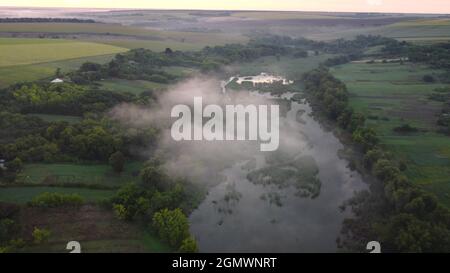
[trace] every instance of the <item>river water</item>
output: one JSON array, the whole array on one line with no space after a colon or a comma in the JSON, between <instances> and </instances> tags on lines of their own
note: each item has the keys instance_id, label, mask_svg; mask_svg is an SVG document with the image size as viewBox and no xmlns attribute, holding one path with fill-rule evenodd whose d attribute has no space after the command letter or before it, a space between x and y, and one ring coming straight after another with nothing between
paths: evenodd
<instances>
[{"instance_id":1,"label":"river water","mask_svg":"<svg viewBox=\"0 0 450 273\"><path fill-rule=\"evenodd\" d=\"M229 168L223 170L221 174L227 177L224 181L210 189L206 198L190 216L191 232L198 241L201 252L337 252L336 239L339 235L343 219L350 215L340 211L339 206L353 195L355 191L365 189L366 185L358 173L349 169L347 160L338 157L338 151L344 148L342 144L331 132L327 132L311 115L311 107L305 102L291 102L291 107L283 121L283 126L289 129L290 137L299 140L290 150L297 157L313 157L319 170L317 177L321 182L320 192L317 197L301 197L295 194L295 190L291 187L264 186L250 182L246 177L249 172L267 166L264 155L255 155L254 160L237 162ZM289 98L291 94L285 94L283 98ZM280 132L280 140L284 137Z\"/></svg>"}]
</instances>

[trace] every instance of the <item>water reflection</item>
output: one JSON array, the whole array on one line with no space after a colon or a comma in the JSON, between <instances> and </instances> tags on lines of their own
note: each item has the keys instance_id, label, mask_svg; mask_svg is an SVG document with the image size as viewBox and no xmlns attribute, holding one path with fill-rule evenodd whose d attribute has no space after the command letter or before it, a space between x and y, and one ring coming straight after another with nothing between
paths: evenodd
<instances>
[{"instance_id":1,"label":"water reflection","mask_svg":"<svg viewBox=\"0 0 450 273\"><path fill-rule=\"evenodd\" d=\"M348 161L338 158L338 151L344 147L333 134L324 130L311 116L311 107L300 99L291 103L290 107L282 121L282 127L279 138L283 138L283 130L289 130L291 136L294 131L295 136L286 147L280 146L280 152L273 154L256 154L253 159L237 163L221 172L227 179L211 189L203 203L190 215L191 231L197 239L201 252L336 252L336 239L339 233L343 219L348 216L340 211L339 207L344 201L352 196L354 191L365 188L361 176L347 167ZM303 174L312 171L304 167L305 162L297 166L292 164L300 160L313 161L317 170L309 173L308 182L298 185L298 173ZM295 172L293 176L287 176L280 180L279 173L284 167L287 173ZM291 99L293 94L284 94L282 99ZM252 174L257 177L252 180Z\"/></svg>"}]
</instances>

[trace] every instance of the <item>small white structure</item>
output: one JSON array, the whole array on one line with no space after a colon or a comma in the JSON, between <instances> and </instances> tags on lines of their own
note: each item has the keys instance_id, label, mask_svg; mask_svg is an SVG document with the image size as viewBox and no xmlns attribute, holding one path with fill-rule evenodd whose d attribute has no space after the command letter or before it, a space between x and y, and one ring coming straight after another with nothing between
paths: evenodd
<instances>
[{"instance_id":1,"label":"small white structure","mask_svg":"<svg viewBox=\"0 0 450 273\"><path fill-rule=\"evenodd\" d=\"M59 78L57 78L53 80L52 79L51 83L62 83L65 81Z\"/></svg>"},{"instance_id":2,"label":"small white structure","mask_svg":"<svg viewBox=\"0 0 450 273\"><path fill-rule=\"evenodd\" d=\"M5 160L4 159L0 159L0 169L6 169L5 164Z\"/></svg>"},{"instance_id":3,"label":"small white structure","mask_svg":"<svg viewBox=\"0 0 450 273\"><path fill-rule=\"evenodd\" d=\"M275 82L282 82L283 85L290 85L294 83L292 80L288 80L284 77L271 75L263 72L259 75L255 76L235 77L232 77L232 79L237 78L237 83L241 85L243 81L252 82L254 87L257 84L261 83L266 84L272 84Z\"/></svg>"}]
</instances>

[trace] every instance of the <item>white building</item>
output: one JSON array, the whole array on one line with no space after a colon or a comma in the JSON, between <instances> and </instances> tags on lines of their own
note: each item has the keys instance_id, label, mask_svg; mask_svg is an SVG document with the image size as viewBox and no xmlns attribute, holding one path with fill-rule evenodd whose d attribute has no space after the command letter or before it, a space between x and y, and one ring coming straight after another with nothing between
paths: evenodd
<instances>
[{"instance_id":1,"label":"white building","mask_svg":"<svg viewBox=\"0 0 450 273\"><path fill-rule=\"evenodd\" d=\"M52 79L51 83L62 83L65 81L59 78L57 78L53 80Z\"/></svg>"}]
</instances>

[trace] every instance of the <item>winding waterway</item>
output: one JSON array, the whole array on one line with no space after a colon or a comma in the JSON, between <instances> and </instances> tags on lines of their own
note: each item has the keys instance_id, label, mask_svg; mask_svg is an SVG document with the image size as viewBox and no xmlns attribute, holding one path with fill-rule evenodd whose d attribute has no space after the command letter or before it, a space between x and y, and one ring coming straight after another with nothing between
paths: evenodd
<instances>
[{"instance_id":1,"label":"winding waterway","mask_svg":"<svg viewBox=\"0 0 450 273\"><path fill-rule=\"evenodd\" d=\"M327 132L311 115L312 109L305 101L298 103L291 100L291 107L282 121L284 126L295 136L294 140L296 149L291 149L295 157L313 157L318 169L317 177L320 181L320 193L313 197L298 196L293 188L256 184L247 179L248 173L267 166L264 154L255 155L254 160L237 162L231 167L223 170L222 173L227 179L210 189L206 198L190 216L191 232L198 241L201 252L333 252L337 250L336 239L339 234L343 219L349 216L338 208L343 202L352 196L354 192L366 188L361 176L348 168L348 161L338 157L338 151L344 148L342 144L331 132ZM283 98L290 98L292 94L285 94ZM281 132L280 139L284 138Z\"/></svg>"}]
</instances>

